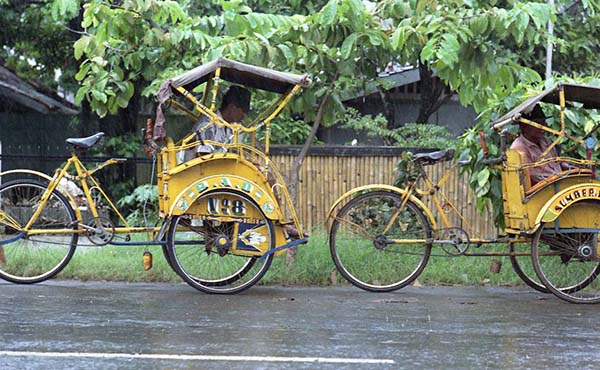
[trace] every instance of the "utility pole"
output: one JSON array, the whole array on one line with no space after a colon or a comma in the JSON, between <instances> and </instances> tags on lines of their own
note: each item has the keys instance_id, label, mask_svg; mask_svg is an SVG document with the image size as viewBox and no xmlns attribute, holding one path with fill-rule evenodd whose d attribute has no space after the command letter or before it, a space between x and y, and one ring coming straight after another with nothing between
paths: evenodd
<instances>
[{"instance_id":1,"label":"utility pole","mask_svg":"<svg viewBox=\"0 0 600 370\"><path fill-rule=\"evenodd\" d=\"M547 26L548 32L548 36L546 52L546 70L545 79L549 81L552 77L552 66L553 44L553 23L550 19ZM548 0L548 5L553 9L555 9L555 0Z\"/></svg>"}]
</instances>

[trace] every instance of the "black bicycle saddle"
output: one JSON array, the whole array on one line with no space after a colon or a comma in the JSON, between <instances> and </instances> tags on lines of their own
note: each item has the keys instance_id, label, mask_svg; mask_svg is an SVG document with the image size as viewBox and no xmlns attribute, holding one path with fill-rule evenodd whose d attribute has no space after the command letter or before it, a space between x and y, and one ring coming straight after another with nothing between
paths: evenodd
<instances>
[{"instance_id":1,"label":"black bicycle saddle","mask_svg":"<svg viewBox=\"0 0 600 370\"><path fill-rule=\"evenodd\" d=\"M424 164L432 164L441 161L447 161L452 159L454 155L454 149L445 149L447 150L438 151L427 153L419 153L414 156L415 160L419 161Z\"/></svg>"},{"instance_id":2,"label":"black bicycle saddle","mask_svg":"<svg viewBox=\"0 0 600 370\"><path fill-rule=\"evenodd\" d=\"M86 149L91 147L94 145L105 135L104 132L99 132L91 136L82 138L70 138L66 139L67 143L79 148Z\"/></svg>"}]
</instances>

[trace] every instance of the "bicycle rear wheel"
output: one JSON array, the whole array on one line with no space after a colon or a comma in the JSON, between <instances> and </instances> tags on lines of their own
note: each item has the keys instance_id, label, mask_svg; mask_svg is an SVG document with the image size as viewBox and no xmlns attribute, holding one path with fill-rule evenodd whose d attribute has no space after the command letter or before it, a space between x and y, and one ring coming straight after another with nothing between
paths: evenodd
<instances>
[{"instance_id":1,"label":"bicycle rear wheel","mask_svg":"<svg viewBox=\"0 0 600 370\"><path fill-rule=\"evenodd\" d=\"M40 201L47 187L45 184L30 180L14 180L0 186L0 243L6 243L0 247L0 277L10 282L26 284L36 283L52 278L66 266L72 257L78 242L78 234L67 230L78 228L74 211L66 198L57 191L53 191L37 218L28 230L22 230L27 224L40 205ZM25 232L22 237L18 237L21 232ZM57 230L65 231L57 234Z\"/></svg>"},{"instance_id":2,"label":"bicycle rear wheel","mask_svg":"<svg viewBox=\"0 0 600 370\"><path fill-rule=\"evenodd\" d=\"M432 234L430 225L419 207L409 200L398 213L402 200L400 194L384 191L375 191L357 196L341 208L334 220L330 232L330 250L335 266L342 275L355 286L368 291L377 292L390 292L410 284L420 275L427 263L431 253L431 244L424 241L431 238Z\"/></svg>"},{"instance_id":3,"label":"bicycle rear wheel","mask_svg":"<svg viewBox=\"0 0 600 370\"><path fill-rule=\"evenodd\" d=\"M208 220L203 220L203 226L195 226L191 215L175 216L171 221L167 241L167 247L172 267L189 285L205 293L231 294L240 292L256 284L268 270L275 255L270 255L260 262L257 257L238 254L232 250L233 244L241 245L243 239L254 239L251 243L258 242L265 245L270 249L275 248L275 233L272 223L253 200L244 194L227 190L222 190L206 194L196 202L206 202L208 198L216 200L221 204L236 204L240 211L237 221L231 221L232 217L213 216Z\"/></svg>"},{"instance_id":4,"label":"bicycle rear wheel","mask_svg":"<svg viewBox=\"0 0 600 370\"><path fill-rule=\"evenodd\" d=\"M532 259L535 270L540 279L553 294L562 299L572 303L600 303L600 280L596 278L600 273L600 262L597 251L600 232L600 202L586 201L581 201L569 205L558 217L555 222L543 224L537 230L532 241Z\"/></svg>"}]
</instances>

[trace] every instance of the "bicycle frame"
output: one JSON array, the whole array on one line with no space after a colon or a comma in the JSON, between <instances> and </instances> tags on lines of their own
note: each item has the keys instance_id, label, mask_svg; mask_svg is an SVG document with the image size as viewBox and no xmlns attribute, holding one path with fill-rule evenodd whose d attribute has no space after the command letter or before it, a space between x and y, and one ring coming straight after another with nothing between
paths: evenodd
<instances>
[{"instance_id":1,"label":"bicycle frame","mask_svg":"<svg viewBox=\"0 0 600 370\"><path fill-rule=\"evenodd\" d=\"M595 175L597 162L590 158L598 143L591 136L600 125L596 125L582 140L565 132L565 115L566 101L576 102L584 109L600 109L600 88L566 84L550 88L526 100L492 125L500 134L500 152L498 157L489 159L486 141L482 139L483 164L493 166L501 172L503 211L505 227L502 234L493 238L478 237L471 239L468 232L477 231L443 191L461 163L452 164L438 179L430 178L424 166L452 159L453 153L447 150L413 156L415 167L405 174L412 179L401 188L378 184L362 186L349 191L336 201L329 212L329 247L334 264L342 276L359 288L375 292L390 292L412 284L423 271L431 256L506 256L518 276L529 286L542 293L553 293L560 298L573 303L600 303L600 286L596 280L600 273L600 247L597 242L600 231L600 182ZM587 159L555 157L530 163L515 149L506 149L507 124L519 122L558 136L541 155L542 159L564 138L585 146ZM524 118L539 102L560 105L561 130L554 130ZM571 164L570 168L555 171L532 185L530 169L552 162L566 162ZM476 249L483 244L507 243L508 252L491 251L484 253L468 251L472 242ZM492 261L491 273L499 272L502 261ZM434 244L441 247L443 254L431 254ZM530 251L519 250L517 244L530 244Z\"/></svg>"},{"instance_id":2,"label":"bicycle frame","mask_svg":"<svg viewBox=\"0 0 600 370\"><path fill-rule=\"evenodd\" d=\"M456 227L448 218L447 213L451 212L456 215L462 224L467 226L469 232L474 231L472 225L468 221L458 210L441 189L442 189L453 173L458 173L459 164L453 164L450 168L446 170L444 174L438 182L434 183L422 167L420 176L425 182L426 189L416 189L417 193L422 196L432 199L435 208L440 217L442 225L446 228ZM490 239L492 238L469 238L470 242L477 244L492 244L500 242L523 243L529 243L531 239L523 237L505 237ZM503 253L466 253L463 255L478 256L505 256L511 254ZM529 255L529 253L514 253L511 255Z\"/></svg>"},{"instance_id":3,"label":"bicycle frame","mask_svg":"<svg viewBox=\"0 0 600 370\"><path fill-rule=\"evenodd\" d=\"M29 235L42 234L68 234L77 233L81 234L85 233L87 228L93 231L94 227L83 224L81 212L76 204L71 204L76 213L80 228L78 230L68 229L44 230L29 230L40 215L43 208L51 197L52 192L58 188L60 181L64 178L75 182L81 185L82 190L87 202L87 206L94 219L100 217L100 213L97 208L91 193L92 188L97 189L112 211L124 225L123 227L114 227L114 234L124 234L150 232L154 234L160 234L162 227L133 227L129 225L124 217L103 189L100 184L92 175L98 171L110 165L124 162L126 159L118 159L112 158L102 163L93 170L88 170L81 161L74 151L63 167L57 169L42 196L39 204L29 221L23 228ZM134 245L163 244L160 242L112 242L108 244L121 245ZM75 168L76 176L69 175L69 169ZM92 186L88 185L89 180Z\"/></svg>"},{"instance_id":4,"label":"bicycle frame","mask_svg":"<svg viewBox=\"0 0 600 370\"><path fill-rule=\"evenodd\" d=\"M439 180L434 182L427 173L421 163L417 163L419 173L416 179L403 188L398 188L387 185L368 185L351 190L338 199L329 212L328 219L332 219L334 210L342 203L344 199L349 199L359 192L381 190L400 193L401 197L401 203L389 220L383 231L384 235L390 230L409 200L417 205L429 221L433 230L433 239L388 239L387 244L404 244L408 245L418 243L432 244L441 243L453 243L450 241L439 239L439 232L445 229L460 228L449 219L448 212L456 215L462 224L466 225L469 232L473 231L473 227L458 210L442 190L453 174L457 173L459 164L455 164L446 170ZM501 243L529 243L529 238L516 236L505 236L497 238L469 238L469 242L477 245ZM530 255L530 253L518 252L501 253L493 252L480 253L466 252L461 255L472 256L512 256ZM433 212L439 216L439 226ZM431 207L426 204L426 199L431 201Z\"/></svg>"},{"instance_id":5,"label":"bicycle frame","mask_svg":"<svg viewBox=\"0 0 600 370\"><path fill-rule=\"evenodd\" d=\"M148 152L155 153L159 215L163 222L161 227L132 227L93 176L99 169L125 160L109 159L89 171L77 156L78 150L92 147L105 134L99 133L89 137L66 139L73 147L70 158L51 176L34 172L43 181L29 181L28 169L14 172L27 176L0 187L0 196L5 195L5 201L0 200L0 245L8 245L9 263L0 264L0 278L17 283L36 283L54 277L68 264L82 235L95 245L160 245L168 265L191 286L206 293L230 294L242 291L257 283L268 270L273 259L287 249L307 242L288 191L279 170L269 157L271 122L300 90L311 85L309 76L271 70L222 58L217 59L165 81L159 89L156 125L149 119L144 137ZM220 80L278 95L274 102L247 126L234 121L240 119L227 108L224 119L216 108ZM221 126L233 136L224 143L205 141L195 131L176 143L166 135L164 110L170 105L179 108L196 122L202 116L206 127ZM154 241L133 242L126 236L124 241L114 241L116 234L151 233ZM193 149L205 142L228 149L207 154ZM76 196L69 195L63 184L65 180L80 184ZM264 148L259 148L255 132L261 127L265 128ZM205 94L198 100L192 95L201 84L205 84ZM119 227L104 215L104 206L113 212ZM144 269L151 267L151 254L144 252ZM252 145L245 145L242 134L252 135ZM85 213L79 208L83 196L88 203ZM52 251L53 258L47 259L46 249ZM95 198L104 199L102 208Z\"/></svg>"}]
</instances>

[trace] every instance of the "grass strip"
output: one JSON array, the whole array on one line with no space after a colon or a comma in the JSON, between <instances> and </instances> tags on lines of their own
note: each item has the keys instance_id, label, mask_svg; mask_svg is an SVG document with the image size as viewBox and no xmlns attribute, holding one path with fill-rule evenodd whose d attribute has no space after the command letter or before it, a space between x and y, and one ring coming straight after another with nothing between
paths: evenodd
<instances>
[{"instance_id":1,"label":"grass strip","mask_svg":"<svg viewBox=\"0 0 600 370\"><path fill-rule=\"evenodd\" d=\"M120 247L107 246L103 247L79 247L69 265L58 275L58 279L97 280L139 282L182 282L181 278L170 268L164 257L161 246L134 246ZM512 286L524 284L514 272L507 257L463 257L432 256L426 268L418 279L417 285L508 285ZM298 248L295 264L287 266L285 260L285 254L275 259L269 271L259 284L308 285L345 285L349 284L337 271L331 258L325 233L316 231L312 235L308 244ZM147 249L153 254L153 268L147 272L143 268L143 254ZM509 251L506 245L483 246L477 251ZM497 274L490 272L491 259L499 260L502 264L501 272ZM444 255L443 251L438 247L434 247L433 254ZM532 271L531 263L525 256L524 260Z\"/></svg>"}]
</instances>

